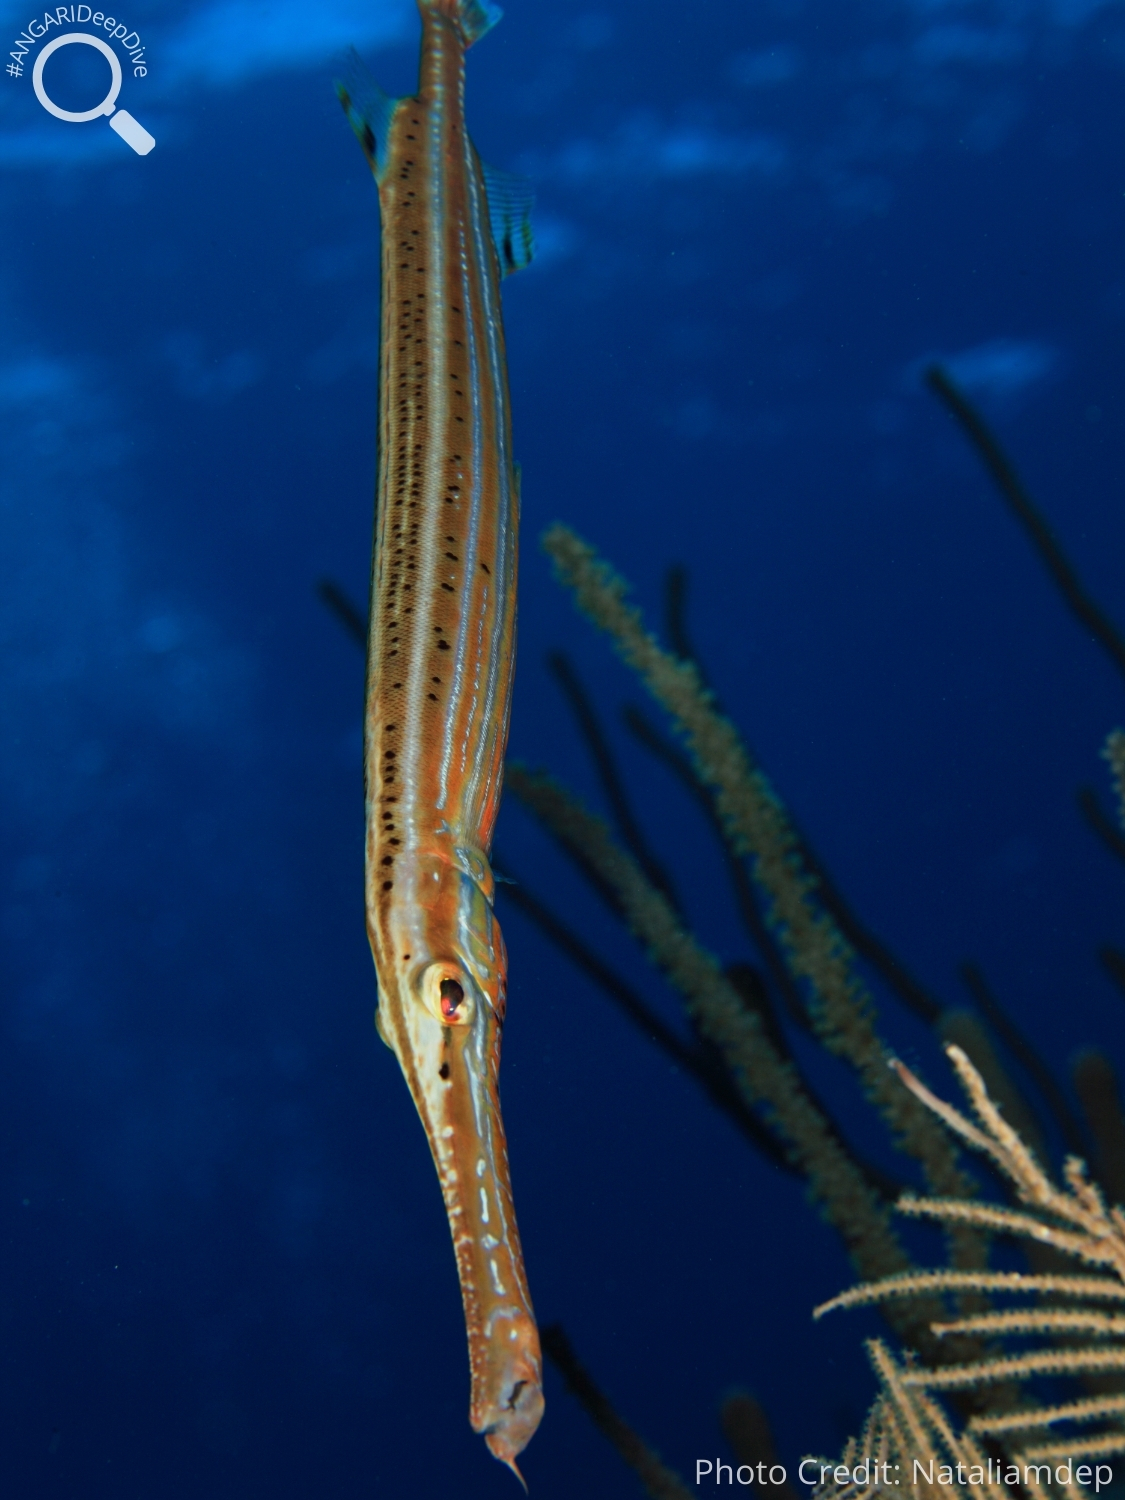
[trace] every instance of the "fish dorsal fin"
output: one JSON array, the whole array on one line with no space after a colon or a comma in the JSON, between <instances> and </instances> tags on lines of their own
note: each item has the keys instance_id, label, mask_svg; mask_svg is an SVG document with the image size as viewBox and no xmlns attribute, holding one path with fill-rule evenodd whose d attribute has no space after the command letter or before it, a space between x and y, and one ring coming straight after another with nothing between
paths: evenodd
<instances>
[{"instance_id":1,"label":"fish dorsal fin","mask_svg":"<svg viewBox=\"0 0 1125 1500\"><path fill-rule=\"evenodd\" d=\"M529 265L533 257L533 240L530 217L534 199L533 190L529 179L482 164L492 235L503 277Z\"/></svg>"},{"instance_id":2,"label":"fish dorsal fin","mask_svg":"<svg viewBox=\"0 0 1125 1500\"><path fill-rule=\"evenodd\" d=\"M353 130L360 142L376 180L381 182L386 163L387 144L392 118L400 100L391 97L378 85L353 48L348 54L343 78L336 82L336 91Z\"/></svg>"}]
</instances>

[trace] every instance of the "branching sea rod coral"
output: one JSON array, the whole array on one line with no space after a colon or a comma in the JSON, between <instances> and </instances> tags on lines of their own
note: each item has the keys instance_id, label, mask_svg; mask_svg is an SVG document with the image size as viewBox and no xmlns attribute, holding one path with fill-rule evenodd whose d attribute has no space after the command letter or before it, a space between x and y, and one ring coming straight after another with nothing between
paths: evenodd
<instances>
[{"instance_id":1,"label":"branching sea rod coral","mask_svg":"<svg viewBox=\"0 0 1125 1500\"><path fill-rule=\"evenodd\" d=\"M838 1308L962 1289L974 1281L981 1293L1035 1296L1035 1302L1018 1309L933 1324L934 1336L982 1332L1001 1339L1040 1335L1048 1341L1029 1352L995 1352L987 1359L938 1368L915 1363L899 1364L879 1340L867 1347L881 1386L861 1439L850 1443L840 1463L854 1471L842 1485L832 1477L818 1489L823 1500L858 1500L864 1496L908 1494L920 1487L935 1497L959 1492L949 1473L962 1464L971 1490L990 1497L1013 1493L1082 1495L1086 1484L1110 1478L1109 1467L1095 1468L1101 1459L1125 1452L1125 1396L1117 1392L1046 1404L1028 1392L1013 1411L975 1414L962 1432L929 1392L969 1390L1002 1382L1023 1385L1036 1377L1087 1377L1125 1370L1125 1316L1075 1304L1125 1302L1125 1210L1108 1207L1078 1157L1067 1158L1062 1188L1051 1179L990 1098L981 1077L962 1050L952 1045L947 1050L977 1121L937 1098L899 1062L894 1070L914 1096L968 1146L986 1156L1010 1184L1023 1207L1014 1210L983 1203L904 1196L898 1207L905 1214L944 1221L966 1219L990 1230L1030 1239L1082 1264L1098 1268L1099 1274L965 1273L943 1270L894 1277L852 1288L814 1311L816 1317ZM1091 1428L1052 1442L1029 1441L1026 1435L1064 1424ZM882 1460L873 1479L860 1465L864 1454ZM1077 1337L1084 1341L1073 1345L1057 1341Z\"/></svg>"},{"instance_id":2,"label":"branching sea rod coral","mask_svg":"<svg viewBox=\"0 0 1125 1500\"><path fill-rule=\"evenodd\" d=\"M976 1201L938 1120L979 1151L986 1137L900 1070L906 1089L896 1082L874 1023L874 1006L855 971L851 949L819 897L819 882L781 803L728 720L718 710L695 664L663 651L625 598L625 584L573 532L555 526L546 543L561 576L683 732L697 780L711 788L729 846L751 857L753 873L793 974L805 988L814 1025L826 1044L852 1061L903 1147L921 1160L933 1197L902 1199L901 1210L934 1219L950 1231L950 1270L914 1271L856 1165L757 1016L746 1009L715 958L695 943L667 897L597 818L548 776L511 766L508 786L579 861L683 997L698 1030L718 1047L748 1099L764 1109L830 1220L840 1229L857 1264L893 1260L894 1269L834 1303L878 1302L901 1339L926 1357L925 1378L876 1340L868 1348L882 1387L861 1445L864 1452L921 1455L932 1465L985 1462L983 1443L1000 1444L1000 1435L1060 1420L1111 1420L1125 1399L1101 1394L1095 1406L1037 1406L1024 1426L1014 1425L1021 1384L1042 1374L1095 1376L1125 1370L1125 1357L1118 1348L1125 1318L1080 1306L993 1311L989 1299L1017 1290L1058 1299L1125 1297L1125 1285L1093 1285L1094 1278L987 1271L984 1255L990 1234L1025 1231L1039 1251L1074 1253L1070 1241L1040 1224L1028 1229L1012 1211ZM939 1018L946 1035L963 1036L1030 1135L1036 1124L1008 1083L976 1018L946 1012ZM1031 1155L991 1105L990 1119L1009 1154L1030 1171ZM995 1340L1032 1335L1051 1345L1029 1354L995 1355ZM1099 1455L1117 1440L1112 1431L1096 1434L1082 1451ZM951 1391L964 1432L930 1392ZM991 1477L975 1488L980 1500L1009 1493ZM953 1048L975 1081L980 1109L989 1096L963 1051ZM1096 1339L1102 1347L1091 1350L1052 1347L1071 1338ZM956 1492L936 1478L921 1485L936 1500ZM958 1315L939 1309L942 1296L952 1297ZM1002 1171L1008 1158L984 1147ZM1022 1457L1054 1450L1039 1444ZM1022 1488L1039 1495L1033 1479Z\"/></svg>"},{"instance_id":3,"label":"branching sea rod coral","mask_svg":"<svg viewBox=\"0 0 1125 1500\"><path fill-rule=\"evenodd\" d=\"M921 1163L931 1189L944 1195L971 1196L975 1185L958 1165L955 1151L915 1100L894 1088L885 1065L888 1052L876 1029L873 1003L854 969L851 950L830 915L816 899L816 882L802 861L800 843L780 802L764 774L753 763L733 724L717 711L694 663L671 656L645 629L639 611L627 602L625 582L574 531L556 524L542 540L562 581L574 591L579 608L610 636L621 658L633 669L681 730L701 780L715 789L718 809L735 848L752 857L754 877L766 896L768 916L779 933L791 972L808 985L813 1023L825 1044L856 1067L866 1092L886 1120L898 1145ZM956 1262L968 1266L981 1263L984 1248L977 1236L954 1231Z\"/></svg>"},{"instance_id":4,"label":"branching sea rod coral","mask_svg":"<svg viewBox=\"0 0 1125 1500\"><path fill-rule=\"evenodd\" d=\"M744 1005L717 961L680 924L665 895L652 885L631 855L617 844L606 825L550 777L511 763L507 773L507 787L565 842L575 844L614 892L635 935L681 995L704 1035L719 1047L750 1103L763 1107L808 1179L814 1197L846 1240L856 1264L898 1269L910 1264L876 1196L804 1090L793 1068L777 1053L758 1016Z\"/></svg>"},{"instance_id":5,"label":"branching sea rod coral","mask_svg":"<svg viewBox=\"0 0 1125 1500\"><path fill-rule=\"evenodd\" d=\"M1059 1082L996 999L977 964L960 966L977 1010L946 1010L849 909L710 690L685 628L683 570L669 578L667 633L677 654L662 649L627 598L627 586L579 536L558 525L544 539L559 576L672 720L686 748L671 743L634 708L624 714L633 737L673 772L720 835L739 913L787 1016L852 1064L899 1146L922 1164L928 1194L898 1198L899 1211L945 1228L950 1265L933 1271L913 1267L885 1217L886 1189L840 1136L792 1057L761 978L748 987L692 938L670 881L649 879L651 859L627 799L590 704L568 663L563 686L593 758L620 838L547 775L512 766L507 783L580 869L682 996L697 1035L727 1067L747 1102L762 1113L848 1245L855 1261L891 1259L895 1267L824 1306L877 1305L908 1350L903 1356L878 1339L867 1345L880 1388L862 1437L843 1457L854 1472L841 1487L836 1465L826 1465L825 1500L856 1500L879 1491L930 1500L1070 1497L1085 1493L1066 1468L1040 1473L1035 1462L1076 1455L1095 1461L1125 1448L1125 1279L1106 1238L1124 1243L1125 1223L1076 1161L1093 1139L1096 1181L1116 1198L1125 1179L1125 1123L1112 1064L1099 1053L1083 1053L1072 1064L1081 1120ZM1049 525L1022 488L995 438L947 376L937 370L928 379L974 443L1075 615L1125 672L1125 643L1082 586ZM888 1055L856 960L948 1044L980 1125L945 1105ZM986 1156L1024 1199L1027 1211L980 1201L956 1154L957 1140ZM1030 1271L990 1270L986 1256L993 1237L1020 1236ZM1085 788L1081 808L1103 843L1125 860L1125 838ZM1072 1153L1061 1190L1041 1170L1052 1125ZM1106 747L1125 824L1125 732L1115 732ZM1088 1389L1073 1401L1035 1388L1042 1379L1081 1379ZM1012 1082L995 1041L1034 1084L1037 1110ZM1125 989L1125 954L1102 947L1104 965ZM1066 1273L1066 1257L1112 1268L1109 1277ZM608 1404L600 1390L595 1404L568 1382L603 1431ZM1042 1442L1060 1423L1089 1429L1077 1440ZM904 1458L902 1490L886 1466ZM741 1463L745 1443L723 1424ZM1034 1298L1030 1306L1003 1307L1011 1295ZM854 1460L882 1461L874 1476ZM757 1402L739 1399L766 1421ZM1032 1338L1031 1351L1008 1344Z\"/></svg>"}]
</instances>

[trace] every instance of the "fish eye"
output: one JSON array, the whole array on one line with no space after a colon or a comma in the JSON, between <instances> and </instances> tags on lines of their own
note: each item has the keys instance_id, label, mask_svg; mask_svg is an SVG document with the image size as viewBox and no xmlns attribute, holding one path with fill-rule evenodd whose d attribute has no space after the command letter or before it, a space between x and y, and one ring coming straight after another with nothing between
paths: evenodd
<instances>
[{"instance_id":1,"label":"fish eye","mask_svg":"<svg viewBox=\"0 0 1125 1500\"><path fill-rule=\"evenodd\" d=\"M465 1026L472 1016L472 998L463 974L450 965L439 963L431 966L425 973L422 983L423 1000L430 1012L445 1026Z\"/></svg>"},{"instance_id":2,"label":"fish eye","mask_svg":"<svg viewBox=\"0 0 1125 1500\"><path fill-rule=\"evenodd\" d=\"M448 1020L453 1020L464 999L464 991L460 983L455 979L447 977L440 981L440 1007L443 1017Z\"/></svg>"}]
</instances>

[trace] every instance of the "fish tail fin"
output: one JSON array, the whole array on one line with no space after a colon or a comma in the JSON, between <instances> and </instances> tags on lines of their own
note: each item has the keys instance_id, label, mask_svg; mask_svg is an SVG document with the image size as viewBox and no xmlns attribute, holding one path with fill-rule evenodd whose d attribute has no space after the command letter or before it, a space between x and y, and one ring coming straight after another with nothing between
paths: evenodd
<instances>
[{"instance_id":1,"label":"fish tail fin","mask_svg":"<svg viewBox=\"0 0 1125 1500\"><path fill-rule=\"evenodd\" d=\"M399 101L390 96L377 84L353 48L347 56L342 78L336 81L336 92L377 181L381 180L386 161L386 145L392 118Z\"/></svg>"},{"instance_id":2,"label":"fish tail fin","mask_svg":"<svg viewBox=\"0 0 1125 1500\"><path fill-rule=\"evenodd\" d=\"M502 17L502 9L491 0L417 0L423 13L441 15L455 22L461 33L466 47L470 47L490 30Z\"/></svg>"}]
</instances>

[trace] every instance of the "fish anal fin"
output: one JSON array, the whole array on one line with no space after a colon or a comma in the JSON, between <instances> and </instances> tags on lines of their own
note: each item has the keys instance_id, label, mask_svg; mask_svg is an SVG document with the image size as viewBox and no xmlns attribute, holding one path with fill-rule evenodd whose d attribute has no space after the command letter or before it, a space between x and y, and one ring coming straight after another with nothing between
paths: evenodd
<instances>
[{"instance_id":1,"label":"fish anal fin","mask_svg":"<svg viewBox=\"0 0 1125 1500\"><path fill-rule=\"evenodd\" d=\"M529 179L482 164L492 235L503 277L529 265L533 257L534 244L530 218L534 199L533 190Z\"/></svg>"},{"instance_id":2,"label":"fish anal fin","mask_svg":"<svg viewBox=\"0 0 1125 1500\"><path fill-rule=\"evenodd\" d=\"M353 130L360 142L376 180L381 181L386 164L387 143L392 120L400 100L391 97L377 84L354 49L349 52L343 78L336 81L336 91Z\"/></svg>"}]
</instances>

